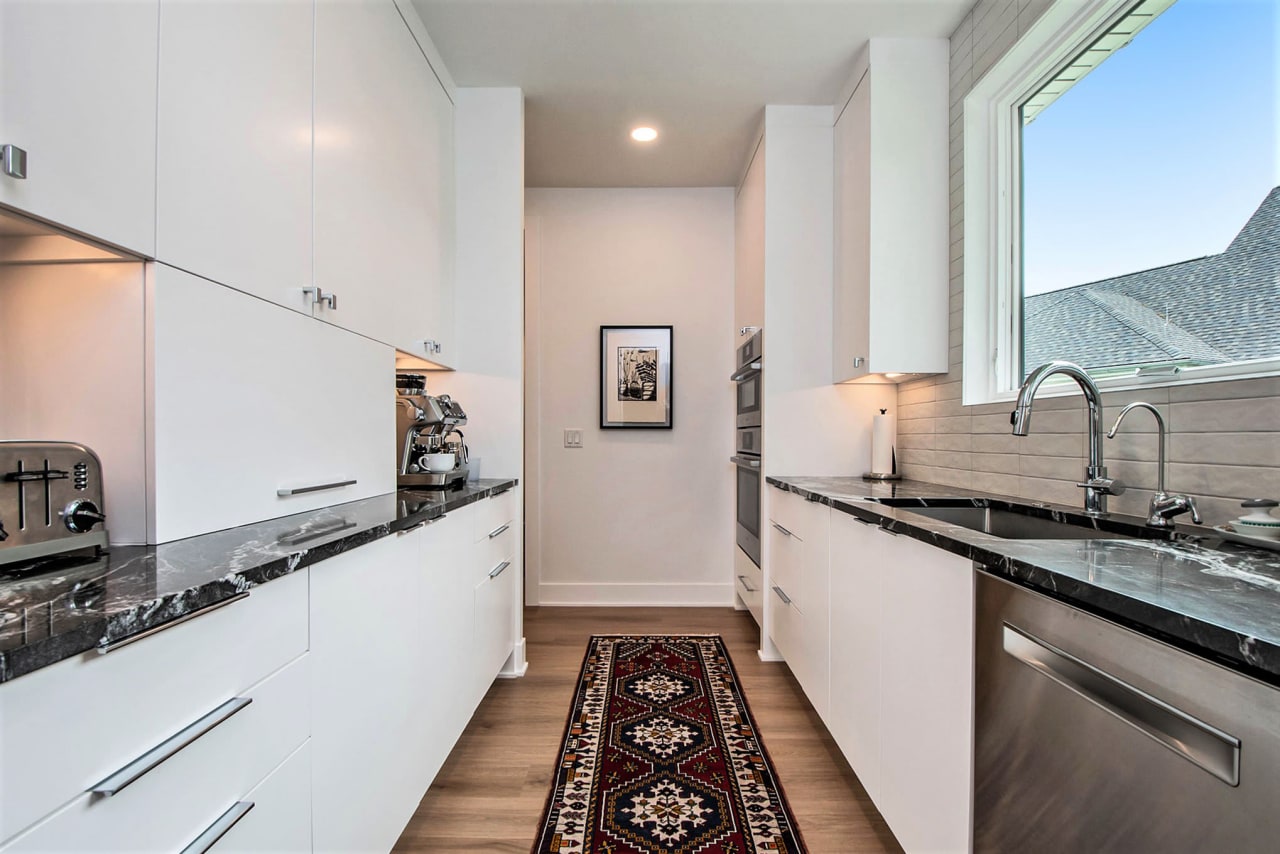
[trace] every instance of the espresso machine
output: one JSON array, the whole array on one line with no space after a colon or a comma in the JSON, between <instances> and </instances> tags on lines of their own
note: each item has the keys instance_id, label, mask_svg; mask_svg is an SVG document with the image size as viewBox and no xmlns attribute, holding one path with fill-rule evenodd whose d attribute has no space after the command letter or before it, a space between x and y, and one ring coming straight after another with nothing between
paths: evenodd
<instances>
[{"instance_id":1,"label":"espresso machine","mask_svg":"<svg viewBox=\"0 0 1280 854\"><path fill-rule=\"evenodd\" d=\"M396 376L396 425L398 441L398 486L423 489L445 489L462 485L467 478L469 453L462 433L458 428L467 423L467 416L459 404L447 395L432 396L427 393L424 374L401 373Z\"/></svg>"}]
</instances>

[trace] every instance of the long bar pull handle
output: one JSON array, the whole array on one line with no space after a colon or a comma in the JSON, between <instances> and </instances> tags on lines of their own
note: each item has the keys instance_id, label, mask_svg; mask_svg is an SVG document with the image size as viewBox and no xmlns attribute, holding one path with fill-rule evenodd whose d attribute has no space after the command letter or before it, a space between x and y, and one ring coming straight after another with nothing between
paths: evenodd
<instances>
[{"instance_id":1,"label":"long bar pull handle","mask_svg":"<svg viewBox=\"0 0 1280 854\"><path fill-rule=\"evenodd\" d=\"M245 590L230 597L184 615L168 622L114 641L108 641L105 637L100 640L96 648L99 654L107 654L163 631L249 597L251 591Z\"/></svg>"},{"instance_id":2,"label":"long bar pull handle","mask_svg":"<svg viewBox=\"0 0 1280 854\"><path fill-rule=\"evenodd\" d=\"M1018 628L1005 623L1003 627L1003 647L1005 652L1107 712L1231 786L1238 786L1241 742L1236 738Z\"/></svg>"},{"instance_id":3,"label":"long bar pull handle","mask_svg":"<svg viewBox=\"0 0 1280 854\"><path fill-rule=\"evenodd\" d=\"M771 523L772 527L779 531L781 533L788 537L794 536L792 532L775 522Z\"/></svg>"},{"instance_id":4,"label":"long bar pull handle","mask_svg":"<svg viewBox=\"0 0 1280 854\"><path fill-rule=\"evenodd\" d=\"M137 758L90 789L91 793L106 797L114 796L155 768L251 704L253 698L237 697L226 702Z\"/></svg>"},{"instance_id":5,"label":"long bar pull handle","mask_svg":"<svg viewBox=\"0 0 1280 854\"><path fill-rule=\"evenodd\" d=\"M340 488L357 484L357 479L348 479L339 481L296 487L286 487L278 488L277 493L278 497L284 497Z\"/></svg>"},{"instance_id":6,"label":"long bar pull handle","mask_svg":"<svg viewBox=\"0 0 1280 854\"><path fill-rule=\"evenodd\" d=\"M745 574L736 576L742 585L746 592L756 592L756 588L751 587L747 582Z\"/></svg>"},{"instance_id":7,"label":"long bar pull handle","mask_svg":"<svg viewBox=\"0 0 1280 854\"><path fill-rule=\"evenodd\" d=\"M488 577L491 579L495 579L505 571L510 565L512 561L505 560L488 573Z\"/></svg>"},{"instance_id":8,"label":"long bar pull handle","mask_svg":"<svg viewBox=\"0 0 1280 854\"><path fill-rule=\"evenodd\" d=\"M488 534L488 538L491 539L496 538L510 528L510 523L505 523L498 528L492 531Z\"/></svg>"},{"instance_id":9,"label":"long bar pull handle","mask_svg":"<svg viewBox=\"0 0 1280 854\"><path fill-rule=\"evenodd\" d=\"M792 604L792 600L779 586L775 585L772 588L773 592L782 600L784 604L788 605Z\"/></svg>"},{"instance_id":10,"label":"long bar pull handle","mask_svg":"<svg viewBox=\"0 0 1280 854\"><path fill-rule=\"evenodd\" d=\"M255 802L241 801L236 803L216 820L192 842L182 850L182 854L204 854L208 851L255 806Z\"/></svg>"}]
</instances>

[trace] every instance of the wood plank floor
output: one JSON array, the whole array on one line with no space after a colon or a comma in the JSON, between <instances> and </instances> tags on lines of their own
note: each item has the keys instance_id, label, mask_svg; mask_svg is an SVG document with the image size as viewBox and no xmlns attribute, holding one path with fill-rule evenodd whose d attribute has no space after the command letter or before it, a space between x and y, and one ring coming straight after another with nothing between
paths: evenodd
<instances>
[{"instance_id":1,"label":"wood plank floor","mask_svg":"<svg viewBox=\"0 0 1280 854\"><path fill-rule=\"evenodd\" d=\"M720 633L728 646L746 696L806 842L813 854L852 854L901 850L877 811L785 665L759 661L757 627L748 613L725 608L528 608L524 619L529 669L524 679L499 681L491 688L398 842L396 852L529 852L552 780L552 772L588 638L592 633Z\"/></svg>"}]
</instances>

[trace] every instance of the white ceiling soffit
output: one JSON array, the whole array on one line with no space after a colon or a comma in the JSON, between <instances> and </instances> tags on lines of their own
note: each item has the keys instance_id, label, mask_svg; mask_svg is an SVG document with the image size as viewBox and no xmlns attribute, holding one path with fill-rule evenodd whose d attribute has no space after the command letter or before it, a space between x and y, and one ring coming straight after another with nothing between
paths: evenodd
<instances>
[{"instance_id":1,"label":"white ceiling soffit","mask_svg":"<svg viewBox=\"0 0 1280 854\"><path fill-rule=\"evenodd\" d=\"M526 95L526 184L535 187L733 186L739 180L764 104L829 104L835 102L857 52L871 36L949 37L974 0L412 0L458 86L520 86ZM638 124L654 126L661 136L645 146L629 140L629 131Z\"/></svg>"}]
</instances>

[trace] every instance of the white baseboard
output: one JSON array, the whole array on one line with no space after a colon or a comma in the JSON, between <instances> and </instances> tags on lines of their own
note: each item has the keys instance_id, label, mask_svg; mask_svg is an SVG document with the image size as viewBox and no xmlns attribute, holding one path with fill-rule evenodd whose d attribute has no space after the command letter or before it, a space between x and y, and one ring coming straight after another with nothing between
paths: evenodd
<instances>
[{"instance_id":1,"label":"white baseboard","mask_svg":"<svg viewBox=\"0 0 1280 854\"><path fill-rule=\"evenodd\" d=\"M664 584L608 583L542 583L538 586L540 606L605 606L628 607L654 606L661 607L732 607L734 595L733 586L729 583L686 583Z\"/></svg>"}]
</instances>

